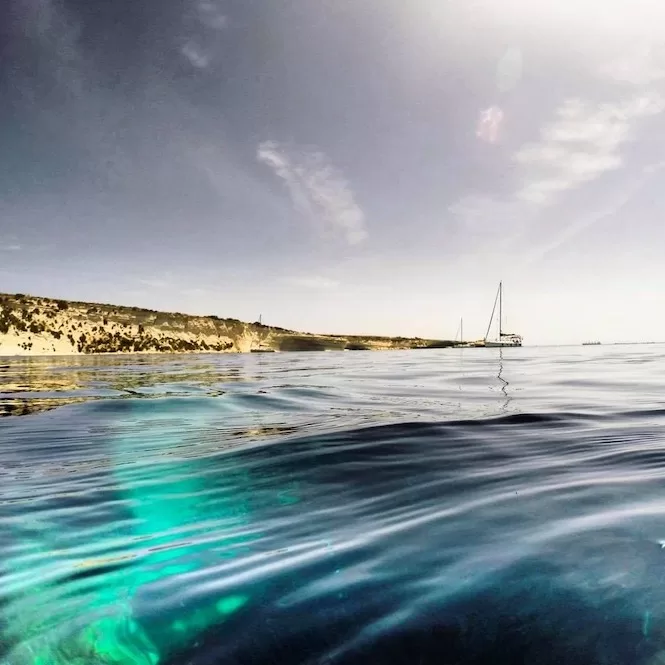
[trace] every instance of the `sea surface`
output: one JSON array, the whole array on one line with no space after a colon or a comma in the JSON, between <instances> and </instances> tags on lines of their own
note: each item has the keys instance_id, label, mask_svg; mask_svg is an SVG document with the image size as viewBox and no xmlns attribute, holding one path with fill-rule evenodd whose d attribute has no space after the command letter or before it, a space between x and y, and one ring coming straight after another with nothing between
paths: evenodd
<instances>
[{"instance_id":1,"label":"sea surface","mask_svg":"<svg viewBox=\"0 0 665 665\"><path fill-rule=\"evenodd\" d=\"M0 452L0 663L4 665L295 665L632 664L665 665L665 349L664 345L227 355L0 358Z\"/></svg>"}]
</instances>

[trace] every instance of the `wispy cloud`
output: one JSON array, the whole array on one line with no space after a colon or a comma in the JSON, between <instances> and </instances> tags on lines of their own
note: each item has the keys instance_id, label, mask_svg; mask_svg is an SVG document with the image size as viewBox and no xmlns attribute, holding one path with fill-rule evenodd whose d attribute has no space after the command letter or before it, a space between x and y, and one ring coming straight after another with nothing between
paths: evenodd
<instances>
[{"instance_id":1,"label":"wispy cloud","mask_svg":"<svg viewBox=\"0 0 665 665\"><path fill-rule=\"evenodd\" d=\"M0 251L11 252L17 252L21 250L22 250L22 246L19 244L13 243L9 243L11 244L3 244L5 245L0 244Z\"/></svg>"},{"instance_id":2,"label":"wispy cloud","mask_svg":"<svg viewBox=\"0 0 665 665\"><path fill-rule=\"evenodd\" d=\"M180 48L180 52L192 66L198 69L207 69L210 65L218 52L220 44L219 37L219 32L226 29L229 24L228 16L224 13L219 0L196 0L186 13L185 18L185 34L183 43Z\"/></svg>"},{"instance_id":3,"label":"wispy cloud","mask_svg":"<svg viewBox=\"0 0 665 665\"><path fill-rule=\"evenodd\" d=\"M271 168L277 176L283 180L289 192L293 205L300 214L323 225L324 229L339 233L352 245L363 242L367 237L365 214L356 202L349 185L340 172L333 167L326 156L321 151L287 147L275 141L265 141L258 146L257 157L259 162Z\"/></svg>"},{"instance_id":4,"label":"wispy cloud","mask_svg":"<svg viewBox=\"0 0 665 665\"><path fill-rule=\"evenodd\" d=\"M229 22L228 16L224 13L218 1L212 0L200 0L197 4L198 17L203 25L214 30L221 30L227 27Z\"/></svg>"},{"instance_id":5,"label":"wispy cloud","mask_svg":"<svg viewBox=\"0 0 665 665\"><path fill-rule=\"evenodd\" d=\"M286 281L293 286L316 290L330 290L338 288L340 284L338 281L318 275L291 277L286 279Z\"/></svg>"},{"instance_id":6,"label":"wispy cloud","mask_svg":"<svg viewBox=\"0 0 665 665\"><path fill-rule=\"evenodd\" d=\"M600 66L600 75L616 83L622 83L637 86L643 86L665 80L665 61L662 56L662 50L660 56L649 43L642 43L629 55L623 54L618 58L612 59Z\"/></svg>"},{"instance_id":7,"label":"wispy cloud","mask_svg":"<svg viewBox=\"0 0 665 665\"><path fill-rule=\"evenodd\" d=\"M665 112L665 65L656 59L648 48L639 48L635 54L606 62L596 74L599 79L614 84L614 97L602 102L573 98L564 99L555 111L553 117L540 128L539 140L524 145L513 154L512 161L516 165L517 187L502 200L488 196L467 196L449 208L469 235L491 240L493 252L526 239L530 246L524 250L533 260L569 241L583 231L608 218L626 204L648 176L662 167L660 163L643 165L639 176L634 183L602 199L595 210L585 210L582 214L561 216L547 213L548 209L566 201L566 195L624 167L628 145L639 140L643 121ZM501 230L497 240L493 231ZM540 248L534 248L534 241Z\"/></svg>"},{"instance_id":8,"label":"wispy cloud","mask_svg":"<svg viewBox=\"0 0 665 665\"><path fill-rule=\"evenodd\" d=\"M211 56L202 49L197 43L192 40L189 40L181 47L180 52L189 62L193 67L200 69L204 69L208 67L211 61Z\"/></svg>"},{"instance_id":9,"label":"wispy cloud","mask_svg":"<svg viewBox=\"0 0 665 665\"><path fill-rule=\"evenodd\" d=\"M576 216L569 224L556 227L549 237L544 238L535 246L530 249L524 260L525 264L534 263L541 260L545 256L571 240L587 229L617 214L631 199L638 190L643 186L644 182L643 178L638 178L628 186L618 191L611 196L597 209L588 214Z\"/></svg>"},{"instance_id":10,"label":"wispy cloud","mask_svg":"<svg viewBox=\"0 0 665 665\"><path fill-rule=\"evenodd\" d=\"M80 103L81 99L89 92L90 83L94 78L94 67L92 62L83 57L79 50L79 40L83 24L63 4L47 0L35 0L22 6L17 6L15 20L25 38L26 47L35 49L40 61L39 76L31 76L19 68L12 72L15 77L14 84L25 102L31 105L37 105L42 97L52 87L60 92L49 96L49 112L44 115L51 124L58 125L58 120L62 114L58 112L62 106ZM50 86L38 85L41 78L48 79Z\"/></svg>"},{"instance_id":11,"label":"wispy cloud","mask_svg":"<svg viewBox=\"0 0 665 665\"><path fill-rule=\"evenodd\" d=\"M515 156L515 161L526 169L524 184L516 194L516 199L539 205L548 205L556 201L560 195L598 178L607 172L620 168L622 164L621 147L631 138L636 121L651 115L655 115L665 110L665 97L655 92L650 92L616 103L593 104L577 99L566 100L557 111L555 120L541 129L541 140L537 143L526 145Z\"/></svg>"}]
</instances>

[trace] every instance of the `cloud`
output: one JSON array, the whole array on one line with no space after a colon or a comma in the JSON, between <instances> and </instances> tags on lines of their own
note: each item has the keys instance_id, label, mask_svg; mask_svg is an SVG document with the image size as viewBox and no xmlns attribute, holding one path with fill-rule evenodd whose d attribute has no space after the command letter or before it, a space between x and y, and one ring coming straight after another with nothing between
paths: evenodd
<instances>
[{"instance_id":1,"label":"cloud","mask_svg":"<svg viewBox=\"0 0 665 665\"><path fill-rule=\"evenodd\" d=\"M304 216L322 225L325 230L330 230L342 235L349 244L354 245L363 242L367 237L366 222L364 213L355 201L353 193L344 177L330 164L328 159L322 152L300 148L289 148L275 141L265 141L258 146L257 155L258 161L272 169L277 176L282 179L288 190L295 209Z\"/></svg>"},{"instance_id":2,"label":"cloud","mask_svg":"<svg viewBox=\"0 0 665 665\"><path fill-rule=\"evenodd\" d=\"M192 40L189 40L181 47L180 52L190 63L193 67L200 69L204 69L208 67L211 61L211 56L207 53L196 43Z\"/></svg>"},{"instance_id":3,"label":"cloud","mask_svg":"<svg viewBox=\"0 0 665 665\"><path fill-rule=\"evenodd\" d=\"M50 0L36 0L16 10L16 23L20 28L27 46L35 49L40 65L37 75L29 75L30 68L17 67L10 72L14 78L13 84L25 103L32 105L39 104L43 95L48 96L49 118L58 117L58 110L72 101L79 101L88 91L90 81L94 76L94 69L89 61L82 57L78 46L82 28L81 22L60 3L55 3ZM50 85L43 85L45 78Z\"/></svg>"},{"instance_id":4,"label":"cloud","mask_svg":"<svg viewBox=\"0 0 665 665\"><path fill-rule=\"evenodd\" d=\"M228 16L224 14L217 0L197 0L184 16L185 29L184 42L180 48L180 52L192 66L198 69L207 69L218 54L220 46L219 32L226 29L229 24Z\"/></svg>"},{"instance_id":5,"label":"cloud","mask_svg":"<svg viewBox=\"0 0 665 665\"><path fill-rule=\"evenodd\" d=\"M11 252L16 252L22 250L22 246L18 244L14 243L11 244L1 245L0 246L0 251Z\"/></svg>"},{"instance_id":6,"label":"cloud","mask_svg":"<svg viewBox=\"0 0 665 665\"><path fill-rule=\"evenodd\" d=\"M553 234L531 250L525 259L525 264L534 263L541 260L547 254L554 251L587 229L604 220L609 219L628 203L634 195L643 185L645 180L641 177L632 182L629 186L618 191L605 202L600 208L585 215L578 216L567 225L556 228Z\"/></svg>"},{"instance_id":7,"label":"cloud","mask_svg":"<svg viewBox=\"0 0 665 665\"><path fill-rule=\"evenodd\" d=\"M207 27L214 30L221 30L227 27L229 22L228 17L222 11L218 2L211 0L200 0L197 4L198 17L202 24Z\"/></svg>"},{"instance_id":8,"label":"cloud","mask_svg":"<svg viewBox=\"0 0 665 665\"><path fill-rule=\"evenodd\" d=\"M630 56L623 55L618 58L612 59L600 66L600 75L616 83L622 83L635 86L643 86L665 80L665 58L659 53L648 42L639 45Z\"/></svg>"},{"instance_id":9,"label":"cloud","mask_svg":"<svg viewBox=\"0 0 665 665\"><path fill-rule=\"evenodd\" d=\"M316 290L331 290L339 287L340 283L337 281L326 277L313 275L313 276L292 277L285 280L292 285L299 287Z\"/></svg>"},{"instance_id":10,"label":"cloud","mask_svg":"<svg viewBox=\"0 0 665 665\"><path fill-rule=\"evenodd\" d=\"M665 161L661 161L648 165L644 167L643 172L647 174L651 174L665 168Z\"/></svg>"},{"instance_id":11,"label":"cloud","mask_svg":"<svg viewBox=\"0 0 665 665\"><path fill-rule=\"evenodd\" d=\"M578 99L568 99L558 108L555 120L541 128L541 142L525 145L514 157L516 162L527 169L523 185L516 194L516 199L538 205L548 205L556 201L560 195L622 166L621 147L632 137L635 123L642 118L662 112L665 108L665 96L652 90L624 101L615 103L592 104Z\"/></svg>"},{"instance_id":12,"label":"cloud","mask_svg":"<svg viewBox=\"0 0 665 665\"><path fill-rule=\"evenodd\" d=\"M511 254L523 250L535 260L564 244L592 226L609 218L625 205L650 175L663 168L663 162L644 163L646 150L634 151L630 155L643 160L636 180L609 192L589 208L578 214L561 215L553 206L565 202L567 194L624 167L628 146L638 141L643 123L665 111L665 59L648 47L640 47L632 53L619 58L607 59L602 66L594 71L606 91L608 81L612 83L613 96L599 103L577 98L565 98L555 110L553 118L541 127L538 141L528 143L519 148L511 158L516 167L517 186L503 199L480 195L467 195L449 208L469 236L478 236L487 241L493 253L497 254L510 248Z\"/></svg>"}]
</instances>

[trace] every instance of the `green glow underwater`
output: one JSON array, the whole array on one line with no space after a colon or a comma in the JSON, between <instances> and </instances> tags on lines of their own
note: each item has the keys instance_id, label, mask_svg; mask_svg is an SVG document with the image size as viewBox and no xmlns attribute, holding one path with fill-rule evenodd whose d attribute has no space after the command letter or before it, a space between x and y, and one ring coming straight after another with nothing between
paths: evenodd
<instances>
[{"instance_id":1,"label":"green glow underwater","mask_svg":"<svg viewBox=\"0 0 665 665\"><path fill-rule=\"evenodd\" d=\"M133 426L110 437L106 473L111 476L115 505L128 512L128 517L111 529L95 525L73 530L60 516L68 511L43 504L27 518L14 521L15 556L3 565L10 586L2 618L4 632L12 646L0 665L157 665L196 641L200 634L233 616L252 602L251 596L241 590L211 598L189 598L173 610L142 615L136 610L139 595L175 582L186 586L186 578L224 559L246 553L256 534L246 535L252 514L250 473L236 466L221 478L219 471L211 474L211 464L196 450L166 421L167 429L157 420L152 421L150 407L144 412L146 401L133 402ZM92 557L84 555L90 551L109 554ZM114 519L106 512L104 520ZM147 461L140 462L143 451Z\"/></svg>"}]
</instances>

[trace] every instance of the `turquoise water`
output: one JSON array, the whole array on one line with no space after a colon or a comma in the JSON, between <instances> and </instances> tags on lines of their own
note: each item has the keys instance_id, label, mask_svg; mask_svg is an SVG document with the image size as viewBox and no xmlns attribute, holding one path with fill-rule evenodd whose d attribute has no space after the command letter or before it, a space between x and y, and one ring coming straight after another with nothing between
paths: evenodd
<instances>
[{"instance_id":1,"label":"turquoise water","mask_svg":"<svg viewBox=\"0 0 665 665\"><path fill-rule=\"evenodd\" d=\"M365 663L665 663L665 390L665 347L643 346L495 349L212 356L99 356L0 360L0 497L0 664L50 664Z\"/></svg>"}]
</instances>

